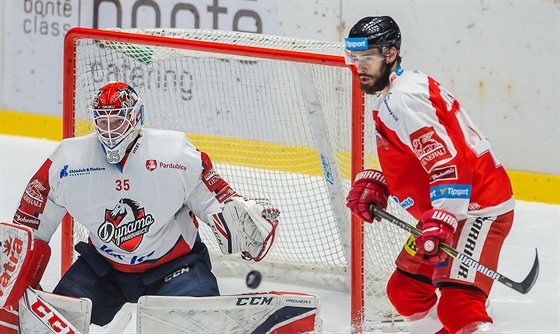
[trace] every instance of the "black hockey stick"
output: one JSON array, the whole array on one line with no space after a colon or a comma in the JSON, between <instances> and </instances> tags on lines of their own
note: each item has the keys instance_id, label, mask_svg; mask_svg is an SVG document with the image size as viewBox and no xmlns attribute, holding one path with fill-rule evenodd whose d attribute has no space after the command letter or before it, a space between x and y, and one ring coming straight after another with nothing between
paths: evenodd
<instances>
[{"instance_id":1,"label":"black hockey stick","mask_svg":"<svg viewBox=\"0 0 560 334\"><path fill-rule=\"evenodd\" d=\"M444 243L439 243L439 248L451 257L460 261L467 266L471 267L483 274L523 294L528 293L534 285L538 277L539 271L539 263L537 249L535 249L536 255L531 271L522 282L516 282L501 274L481 264L467 255L456 250L450 246ZM373 215L383 218L402 229L407 231L416 237L422 234L420 230L406 222L398 218L383 210L376 208L374 204L370 208Z\"/></svg>"}]
</instances>

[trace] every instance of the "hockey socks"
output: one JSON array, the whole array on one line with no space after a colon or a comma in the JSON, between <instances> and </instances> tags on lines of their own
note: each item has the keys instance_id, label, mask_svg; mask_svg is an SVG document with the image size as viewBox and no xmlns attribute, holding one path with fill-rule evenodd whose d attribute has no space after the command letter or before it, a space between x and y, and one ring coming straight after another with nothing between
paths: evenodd
<instances>
[{"instance_id":1,"label":"hockey socks","mask_svg":"<svg viewBox=\"0 0 560 334\"><path fill-rule=\"evenodd\" d=\"M387 287L387 294L392 304L403 317L409 330L413 333L458 333L467 334L474 333L480 328L488 327L495 328L492 324L492 319L487 313L485 304L487 297L482 291L470 286L448 285L441 288L441 293L438 300L435 286L429 283L428 279L422 276L408 274L397 269L389 280Z\"/></svg>"},{"instance_id":2,"label":"hockey socks","mask_svg":"<svg viewBox=\"0 0 560 334\"><path fill-rule=\"evenodd\" d=\"M437 303L436 287L429 283L428 279L422 276L412 277L413 275L403 272L397 269L390 278L387 285L387 295L392 304L401 315L405 317L409 317L421 313L425 314ZM421 279L426 281L420 281Z\"/></svg>"},{"instance_id":3,"label":"hockey socks","mask_svg":"<svg viewBox=\"0 0 560 334\"><path fill-rule=\"evenodd\" d=\"M403 317L407 327L411 333L430 333L447 334L448 332L443 327L437 316L437 302L436 287L429 283L428 279L422 276L414 277L410 277L409 274L396 270L389 280L387 287L387 294L392 304ZM419 279L426 281L424 282L417 279Z\"/></svg>"},{"instance_id":4,"label":"hockey socks","mask_svg":"<svg viewBox=\"0 0 560 334\"><path fill-rule=\"evenodd\" d=\"M441 294L437 311L439 319L445 327L451 333L457 333L461 331L463 333L473 333L473 331L465 331L465 329L474 324L492 323L492 320L487 313L485 304L487 297L483 292L475 288L458 286L449 286L441 288Z\"/></svg>"}]
</instances>

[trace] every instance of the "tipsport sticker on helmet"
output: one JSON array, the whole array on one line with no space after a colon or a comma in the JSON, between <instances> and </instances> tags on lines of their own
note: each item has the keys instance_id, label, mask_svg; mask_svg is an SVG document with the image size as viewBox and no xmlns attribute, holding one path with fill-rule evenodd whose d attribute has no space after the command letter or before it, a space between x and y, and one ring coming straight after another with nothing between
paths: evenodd
<instances>
[{"instance_id":1,"label":"tipsport sticker on helmet","mask_svg":"<svg viewBox=\"0 0 560 334\"><path fill-rule=\"evenodd\" d=\"M369 50L368 49L368 42L366 38L360 37L355 37L351 38L345 38L345 44L346 50L351 51Z\"/></svg>"}]
</instances>

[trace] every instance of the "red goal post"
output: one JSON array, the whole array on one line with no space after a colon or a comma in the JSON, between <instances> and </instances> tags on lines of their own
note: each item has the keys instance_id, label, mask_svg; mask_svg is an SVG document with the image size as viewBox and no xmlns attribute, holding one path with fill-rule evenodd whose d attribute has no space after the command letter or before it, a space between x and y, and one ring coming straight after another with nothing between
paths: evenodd
<instances>
[{"instance_id":1,"label":"red goal post","mask_svg":"<svg viewBox=\"0 0 560 334\"><path fill-rule=\"evenodd\" d=\"M88 110L89 99L106 80L129 81L146 103L147 127L168 128L183 131L196 146L210 155L222 175L243 195L268 197L280 206L282 214L277 241L267 258L260 264L267 277L284 277L301 274L311 276L310 283L316 285L318 274L325 274L324 286L350 290L352 325L359 332L366 323L394 322L399 319L385 297L385 283L394 268L393 261L406 236L389 224L366 224L354 218L345 207L344 199L355 175L365 167L377 166L372 119L365 111L369 102L360 90L357 76L345 65L342 43L328 42L236 32L168 29L101 30L84 28L73 28L67 32L64 43L63 114L63 138L79 136L92 131ZM84 230L67 214L62 225L62 272L66 271L75 259L73 247L77 240L87 238ZM201 235L211 250L215 269L244 266L223 256L202 228ZM403 217L407 216L393 200L388 211ZM298 276L298 282L306 280Z\"/></svg>"}]
</instances>

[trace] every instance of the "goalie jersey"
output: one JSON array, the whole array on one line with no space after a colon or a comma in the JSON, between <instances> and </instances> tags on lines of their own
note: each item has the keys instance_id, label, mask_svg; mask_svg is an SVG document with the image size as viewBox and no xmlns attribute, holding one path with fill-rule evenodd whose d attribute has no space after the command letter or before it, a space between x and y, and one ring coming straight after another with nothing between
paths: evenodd
<instances>
[{"instance_id":1,"label":"goalie jersey","mask_svg":"<svg viewBox=\"0 0 560 334\"><path fill-rule=\"evenodd\" d=\"M476 216L495 216L514 210L514 202L511 185L505 170L493 153L489 142L476 127L457 100L442 86L430 77L418 71L405 71L398 67L390 76L390 91L384 99L380 93L376 99L373 114L376 130L377 153L387 182L388 190L396 201L417 219L421 221L422 213L432 208L438 208L454 213L459 220Z\"/></svg>"},{"instance_id":2,"label":"goalie jersey","mask_svg":"<svg viewBox=\"0 0 560 334\"><path fill-rule=\"evenodd\" d=\"M208 156L195 148L181 132L143 128L123 166L108 163L106 155L95 134L63 140L32 178L26 188L14 217L14 222L26 225L36 230L35 237L48 242L60 223L64 215L68 213L89 231L89 239L97 251L118 270L125 272L143 272L152 267L189 253L195 242L198 231L198 217L205 220L208 215L221 212L225 201L235 194L229 185L215 172Z\"/></svg>"}]
</instances>

